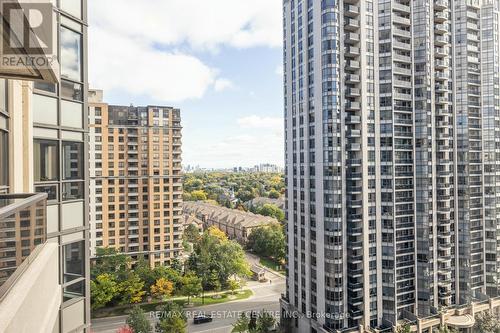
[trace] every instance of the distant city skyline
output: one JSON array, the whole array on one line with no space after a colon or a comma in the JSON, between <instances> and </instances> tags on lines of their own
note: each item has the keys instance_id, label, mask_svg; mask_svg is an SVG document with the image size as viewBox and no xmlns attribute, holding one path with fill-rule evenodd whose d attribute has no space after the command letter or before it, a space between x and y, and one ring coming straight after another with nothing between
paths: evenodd
<instances>
[{"instance_id":1,"label":"distant city skyline","mask_svg":"<svg viewBox=\"0 0 500 333\"><path fill-rule=\"evenodd\" d=\"M245 172L284 172L284 167L283 163L279 164L267 163L260 163L255 165L237 165L226 167L206 167L202 165L183 164L183 170L188 172L203 171L226 171L231 172L235 170Z\"/></svg>"},{"instance_id":2,"label":"distant city skyline","mask_svg":"<svg viewBox=\"0 0 500 333\"><path fill-rule=\"evenodd\" d=\"M200 3L196 1L164 2L149 0L139 2L128 0L89 0L89 11L93 13L89 30L89 79L91 88L104 90L104 101L109 104L128 105L131 101L135 105L166 105L183 109L183 160L185 164L198 165L208 168L227 168L241 165L250 167L263 162L284 165L283 144L282 39L281 0L263 0L249 1L237 0ZM130 28L130 22L137 17L147 17L150 24L144 23ZM116 73L128 72L126 76L117 78ZM112 39L114 48L106 47ZM116 14L110 17L110 10ZM215 25L211 21L223 23Z\"/></svg>"}]
</instances>

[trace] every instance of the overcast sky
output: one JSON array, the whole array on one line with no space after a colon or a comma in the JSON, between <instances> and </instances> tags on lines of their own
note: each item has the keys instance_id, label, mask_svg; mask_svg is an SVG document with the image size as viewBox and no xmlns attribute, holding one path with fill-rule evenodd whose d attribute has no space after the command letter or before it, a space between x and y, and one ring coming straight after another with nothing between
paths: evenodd
<instances>
[{"instance_id":1,"label":"overcast sky","mask_svg":"<svg viewBox=\"0 0 500 333\"><path fill-rule=\"evenodd\" d=\"M105 101L111 104L158 105L174 106L181 109L183 120L183 153L184 164L212 167L251 166L260 163L283 164L283 108L282 85L282 25L281 0L89 0L89 64L90 88L104 89Z\"/></svg>"}]
</instances>

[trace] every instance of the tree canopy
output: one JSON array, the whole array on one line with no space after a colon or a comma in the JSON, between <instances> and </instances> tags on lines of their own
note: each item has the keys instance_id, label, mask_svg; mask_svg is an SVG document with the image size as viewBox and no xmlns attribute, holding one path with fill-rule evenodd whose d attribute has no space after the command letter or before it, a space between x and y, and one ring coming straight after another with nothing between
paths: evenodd
<instances>
[{"instance_id":1,"label":"tree canopy","mask_svg":"<svg viewBox=\"0 0 500 333\"><path fill-rule=\"evenodd\" d=\"M131 311L126 321L127 325L132 329L134 333L150 333L152 328L150 323L147 317L140 307L138 306L134 306Z\"/></svg>"},{"instance_id":2,"label":"tree canopy","mask_svg":"<svg viewBox=\"0 0 500 333\"><path fill-rule=\"evenodd\" d=\"M161 309L160 313L162 314L160 320L156 326L156 332L161 333L185 333L187 329L187 318L184 312L181 307L177 303L167 302Z\"/></svg>"},{"instance_id":3,"label":"tree canopy","mask_svg":"<svg viewBox=\"0 0 500 333\"><path fill-rule=\"evenodd\" d=\"M256 213L262 215L276 218L279 222L283 222L285 218L285 216L284 211L277 206L273 204L264 204L263 206L259 207L258 206L255 210Z\"/></svg>"},{"instance_id":4,"label":"tree canopy","mask_svg":"<svg viewBox=\"0 0 500 333\"><path fill-rule=\"evenodd\" d=\"M231 200L236 200L242 203L246 202L260 196L261 197L279 198L284 192L285 187L283 174L273 173L244 173L205 172L201 173L192 173L184 175L184 186L185 200L189 201L204 200L213 200L222 206L230 208L236 208L235 203Z\"/></svg>"},{"instance_id":5,"label":"tree canopy","mask_svg":"<svg viewBox=\"0 0 500 333\"><path fill-rule=\"evenodd\" d=\"M210 285L210 281L217 280L221 286L227 286L228 279L233 276L245 277L250 275L249 267L243 249L237 242L227 239L227 237L221 235L221 231L214 227L206 230L195 245L194 250L187 263L188 270L194 272L204 280L202 282L205 287Z\"/></svg>"},{"instance_id":6,"label":"tree canopy","mask_svg":"<svg viewBox=\"0 0 500 333\"><path fill-rule=\"evenodd\" d=\"M286 240L283 228L280 224L271 224L273 225L258 227L252 231L248 238L247 247L260 256L272 258L281 263L286 257Z\"/></svg>"},{"instance_id":7,"label":"tree canopy","mask_svg":"<svg viewBox=\"0 0 500 333\"><path fill-rule=\"evenodd\" d=\"M197 226L194 224L189 224L184 230L184 239L189 242L194 243L199 239L200 235L200 233Z\"/></svg>"}]
</instances>

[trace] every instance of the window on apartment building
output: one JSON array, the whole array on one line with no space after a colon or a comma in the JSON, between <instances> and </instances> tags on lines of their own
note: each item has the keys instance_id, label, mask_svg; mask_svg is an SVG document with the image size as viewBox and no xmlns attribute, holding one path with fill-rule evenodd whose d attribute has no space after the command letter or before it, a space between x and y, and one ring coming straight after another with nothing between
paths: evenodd
<instances>
[{"instance_id":1,"label":"window on apartment building","mask_svg":"<svg viewBox=\"0 0 500 333\"><path fill-rule=\"evenodd\" d=\"M57 85L56 85L52 83L44 82L40 82L36 81L38 82L34 82L34 88L37 90L39 90L53 94L55 94L57 91Z\"/></svg>"},{"instance_id":2,"label":"window on apartment building","mask_svg":"<svg viewBox=\"0 0 500 333\"><path fill-rule=\"evenodd\" d=\"M62 80L61 83L61 97L67 99L79 101L83 101L83 93L82 86L81 84Z\"/></svg>"},{"instance_id":3,"label":"window on apartment building","mask_svg":"<svg viewBox=\"0 0 500 333\"><path fill-rule=\"evenodd\" d=\"M85 276L85 262L84 255L85 251L84 246L84 241L79 241L79 242L68 244L63 246L64 266L63 275L64 273L64 283L67 283Z\"/></svg>"},{"instance_id":4,"label":"window on apartment building","mask_svg":"<svg viewBox=\"0 0 500 333\"><path fill-rule=\"evenodd\" d=\"M0 79L0 112L8 113L7 112L7 81L4 79Z\"/></svg>"},{"instance_id":5,"label":"window on apartment building","mask_svg":"<svg viewBox=\"0 0 500 333\"><path fill-rule=\"evenodd\" d=\"M78 200L83 199L84 193L84 182L82 181L80 182L73 182L63 183L62 188L62 196L63 200L67 201L68 200Z\"/></svg>"},{"instance_id":6,"label":"window on apartment building","mask_svg":"<svg viewBox=\"0 0 500 333\"><path fill-rule=\"evenodd\" d=\"M0 192L8 186L9 171L8 168L8 133L2 129L2 116L0 116Z\"/></svg>"},{"instance_id":7,"label":"window on apartment building","mask_svg":"<svg viewBox=\"0 0 500 333\"><path fill-rule=\"evenodd\" d=\"M54 125L58 125L58 108L57 106L58 102L56 98L38 94L33 94L33 119L35 123Z\"/></svg>"},{"instance_id":8,"label":"window on apartment building","mask_svg":"<svg viewBox=\"0 0 500 333\"><path fill-rule=\"evenodd\" d=\"M66 55L60 59L61 65L61 77L65 79L73 80L79 82L82 80L82 38L81 34L67 28L61 27L60 35L61 41L61 54Z\"/></svg>"},{"instance_id":9,"label":"window on apartment building","mask_svg":"<svg viewBox=\"0 0 500 333\"><path fill-rule=\"evenodd\" d=\"M63 180L79 180L83 179L83 143L79 142L63 142L62 147L63 154L62 158L63 170Z\"/></svg>"},{"instance_id":10,"label":"window on apartment building","mask_svg":"<svg viewBox=\"0 0 500 333\"><path fill-rule=\"evenodd\" d=\"M34 139L34 165L35 181L38 182L49 181L53 181L58 180L58 162L59 164L58 155L58 145L57 141L49 140L42 140Z\"/></svg>"},{"instance_id":11,"label":"window on apartment building","mask_svg":"<svg viewBox=\"0 0 500 333\"><path fill-rule=\"evenodd\" d=\"M83 241L68 244L63 246L63 283L64 287L63 296L65 301L85 296L85 242Z\"/></svg>"},{"instance_id":12,"label":"window on apartment building","mask_svg":"<svg viewBox=\"0 0 500 333\"><path fill-rule=\"evenodd\" d=\"M58 196L57 193L58 193L57 189L57 185L53 184L55 185L39 185L35 186L35 192L39 193L47 193L49 202L50 201L56 201L58 200Z\"/></svg>"},{"instance_id":13,"label":"window on apartment building","mask_svg":"<svg viewBox=\"0 0 500 333\"><path fill-rule=\"evenodd\" d=\"M5 190L8 185L9 172L8 167L8 133L7 100L7 95L6 80L0 79L0 191Z\"/></svg>"},{"instance_id":14,"label":"window on apartment building","mask_svg":"<svg viewBox=\"0 0 500 333\"><path fill-rule=\"evenodd\" d=\"M82 18L82 1L80 0L60 0L60 8L64 11L73 16L80 19Z\"/></svg>"},{"instance_id":15,"label":"window on apartment building","mask_svg":"<svg viewBox=\"0 0 500 333\"><path fill-rule=\"evenodd\" d=\"M79 128L83 128L83 104L75 102L68 101L62 100L61 103L61 125L66 127Z\"/></svg>"}]
</instances>

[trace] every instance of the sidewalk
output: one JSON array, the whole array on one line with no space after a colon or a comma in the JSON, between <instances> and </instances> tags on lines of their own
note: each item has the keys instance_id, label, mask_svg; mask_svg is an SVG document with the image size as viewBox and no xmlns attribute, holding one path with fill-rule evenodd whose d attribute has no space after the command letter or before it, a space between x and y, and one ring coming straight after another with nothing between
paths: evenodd
<instances>
[{"instance_id":1,"label":"sidewalk","mask_svg":"<svg viewBox=\"0 0 500 333\"><path fill-rule=\"evenodd\" d=\"M260 264L260 257L252 253L248 252L246 252L247 260L253 265L255 265L261 268L267 272L268 273L274 275L279 278L286 278L284 275L272 269Z\"/></svg>"}]
</instances>

